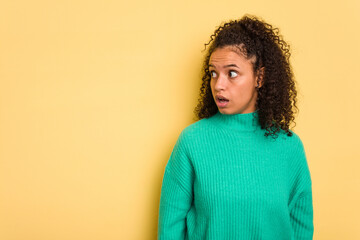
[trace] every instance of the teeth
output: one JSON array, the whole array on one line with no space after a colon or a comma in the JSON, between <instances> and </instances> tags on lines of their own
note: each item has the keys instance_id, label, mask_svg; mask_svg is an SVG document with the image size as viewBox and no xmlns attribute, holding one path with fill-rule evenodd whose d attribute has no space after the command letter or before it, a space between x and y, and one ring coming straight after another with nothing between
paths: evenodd
<instances>
[{"instance_id":1,"label":"teeth","mask_svg":"<svg viewBox=\"0 0 360 240\"><path fill-rule=\"evenodd\" d=\"M218 100L222 102L227 101L229 101L227 99L219 97L217 97Z\"/></svg>"}]
</instances>

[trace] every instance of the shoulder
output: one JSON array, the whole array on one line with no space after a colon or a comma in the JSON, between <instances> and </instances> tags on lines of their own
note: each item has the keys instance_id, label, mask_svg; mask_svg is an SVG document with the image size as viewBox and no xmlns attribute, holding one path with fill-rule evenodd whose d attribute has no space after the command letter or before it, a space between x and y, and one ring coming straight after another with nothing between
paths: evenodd
<instances>
[{"instance_id":1,"label":"shoulder","mask_svg":"<svg viewBox=\"0 0 360 240\"><path fill-rule=\"evenodd\" d=\"M181 132L179 137L188 140L195 137L195 138L204 133L208 131L211 126L209 123L209 119L204 118L204 119L199 120L185 127Z\"/></svg>"},{"instance_id":2,"label":"shoulder","mask_svg":"<svg viewBox=\"0 0 360 240\"><path fill-rule=\"evenodd\" d=\"M292 136L288 136L286 132L284 130L280 130L280 131L278 134L278 140L284 144L288 147L292 149L293 148L303 148L304 146L301 138L298 133L294 132L294 131L289 129L289 133L290 131L292 134Z\"/></svg>"},{"instance_id":3,"label":"shoulder","mask_svg":"<svg viewBox=\"0 0 360 240\"><path fill-rule=\"evenodd\" d=\"M184 168L185 164L187 166L191 165L192 158L191 156L194 149L194 145L200 146L199 145L201 142L201 133L206 129L207 123L207 119L201 119L189 125L182 129L178 137L171 154L169 161L173 168Z\"/></svg>"},{"instance_id":4,"label":"shoulder","mask_svg":"<svg viewBox=\"0 0 360 240\"><path fill-rule=\"evenodd\" d=\"M298 133L296 133L292 130L288 130L292 133L292 136L288 138L290 138L290 142L291 142L295 149L296 150L301 152L304 153L304 145L302 140Z\"/></svg>"},{"instance_id":5,"label":"shoulder","mask_svg":"<svg viewBox=\"0 0 360 240\"><path fill-rule=\"evenodd\" d=\"M300 134L293 131L294 130L290 130L288 131L292 133L292 136L288 136L286 132L282 129L278 137L275 141L276 146L284 151L286 151L287 155L291 158L291 161L297 165L300 164L306 164L306 155L303 141ZM271 141L273 141L272 138Z\"/></svg>"},{"instance_id":6,"label":"shoulder","mask_svg":"<svg viewBox=\"0 0 360 240\"><path fill-rule=\"evenodd\" d=\"M208 128L213 127L209 123L208 119L201 119L189 125L182 129L178 137L176 145L177 147L181 147L188 150L193 148L194 144L198 145L203 142L204 138L206 138L208 133L211 130Z\"/></svg>"},{"instance_id":7,"label":"shoulder","mask_svg":"<svg viewBox=\"0 0 360 240\"><path fill-rule=\"evenodd\" d=\"M303 169L303 173L309 174L309 168L308 164L306 151L304 145L304 144L300 136L296 133L290 130L293 134L293 136L289 137L290 141L289 140L290 145L291 145L289 149L291 150L290 152L294 166L296 166L302 169Z\"/></svg>"},{"instance_id":8,"label":"shoulder","mask_svg":"<svg viewBox=\"0 0 360 240\"><path fill-rule=\"evenodd\" d=\"M312 182L310 170L308 159L305 148L304 149L304 144L300 136L296 133L292 131L291 131L294 135L289 138L291 139L292 137L292 147L290 152L291 154L291 167L292 165L294 172L293 170L294 175L292 177L296 182L296 187L301 195L306 192L310 192L311 194Z\"/></svg>"}]
</instances>

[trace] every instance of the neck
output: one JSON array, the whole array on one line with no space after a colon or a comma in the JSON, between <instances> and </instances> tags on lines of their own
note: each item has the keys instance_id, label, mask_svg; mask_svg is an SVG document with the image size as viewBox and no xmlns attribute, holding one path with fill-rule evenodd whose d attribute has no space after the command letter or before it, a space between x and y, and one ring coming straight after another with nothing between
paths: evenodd
<instances>
[{"instance_id":1,"label":"neck","mask_svg":"<svg viewBox=\"0 0 360 240\"><path fill-rule=\"evenodd\" d=\"M213 116L213 120L214 120L216 124L223 128L226 128L230 130L240 131L247 132L252 132L261 127L258 118L258 110L254 110L256 111L250 113L234 114L223 114L219 111Z\"/></svg>"}]
</instances>

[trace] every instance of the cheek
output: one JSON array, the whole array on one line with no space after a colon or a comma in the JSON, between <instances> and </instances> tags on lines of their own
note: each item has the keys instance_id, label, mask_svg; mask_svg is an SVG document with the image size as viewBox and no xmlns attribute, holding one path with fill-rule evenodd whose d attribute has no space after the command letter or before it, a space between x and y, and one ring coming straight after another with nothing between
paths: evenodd
<instances>
[{"instance_id":1,"label":"cheek","mask_svg":"<svg viewBox=\"0 0 360 240\"><path fill-rule=\"evenodd\" d=\"M210 82L210 86L211 92L213 92L214 86L214 82L212 79Z\"/></svg>"},{"instance_id":2,"label":"cheek","mask_svg":"<svg viewBox=\"0 0 360 240\"><path fill-rule=\"evenodd\" d=\"M251 84L249 83L244 83L246 84L241 84L237 85L233 88L232 89L232 95L235 99L242 100L246 99L251 98L254 92L253 90L254 90Z\"/></svg>"}]
</instances>

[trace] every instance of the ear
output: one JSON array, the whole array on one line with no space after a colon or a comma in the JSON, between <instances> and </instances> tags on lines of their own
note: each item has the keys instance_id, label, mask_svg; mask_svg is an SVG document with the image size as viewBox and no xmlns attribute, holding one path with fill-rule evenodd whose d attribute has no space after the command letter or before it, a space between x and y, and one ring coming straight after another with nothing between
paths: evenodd
<instances>
[{"instance_id":1,"label":"ear","mask_svg":"<svg viewBox=\"0 0 360 240\"><path fill-rule=\"evenodd\" d=\"M257 72L256 80L259 85L258 89L259 88L262 87L264 83L265 69L265 67L261 67Z\"/></svg>"}]
</instances>

